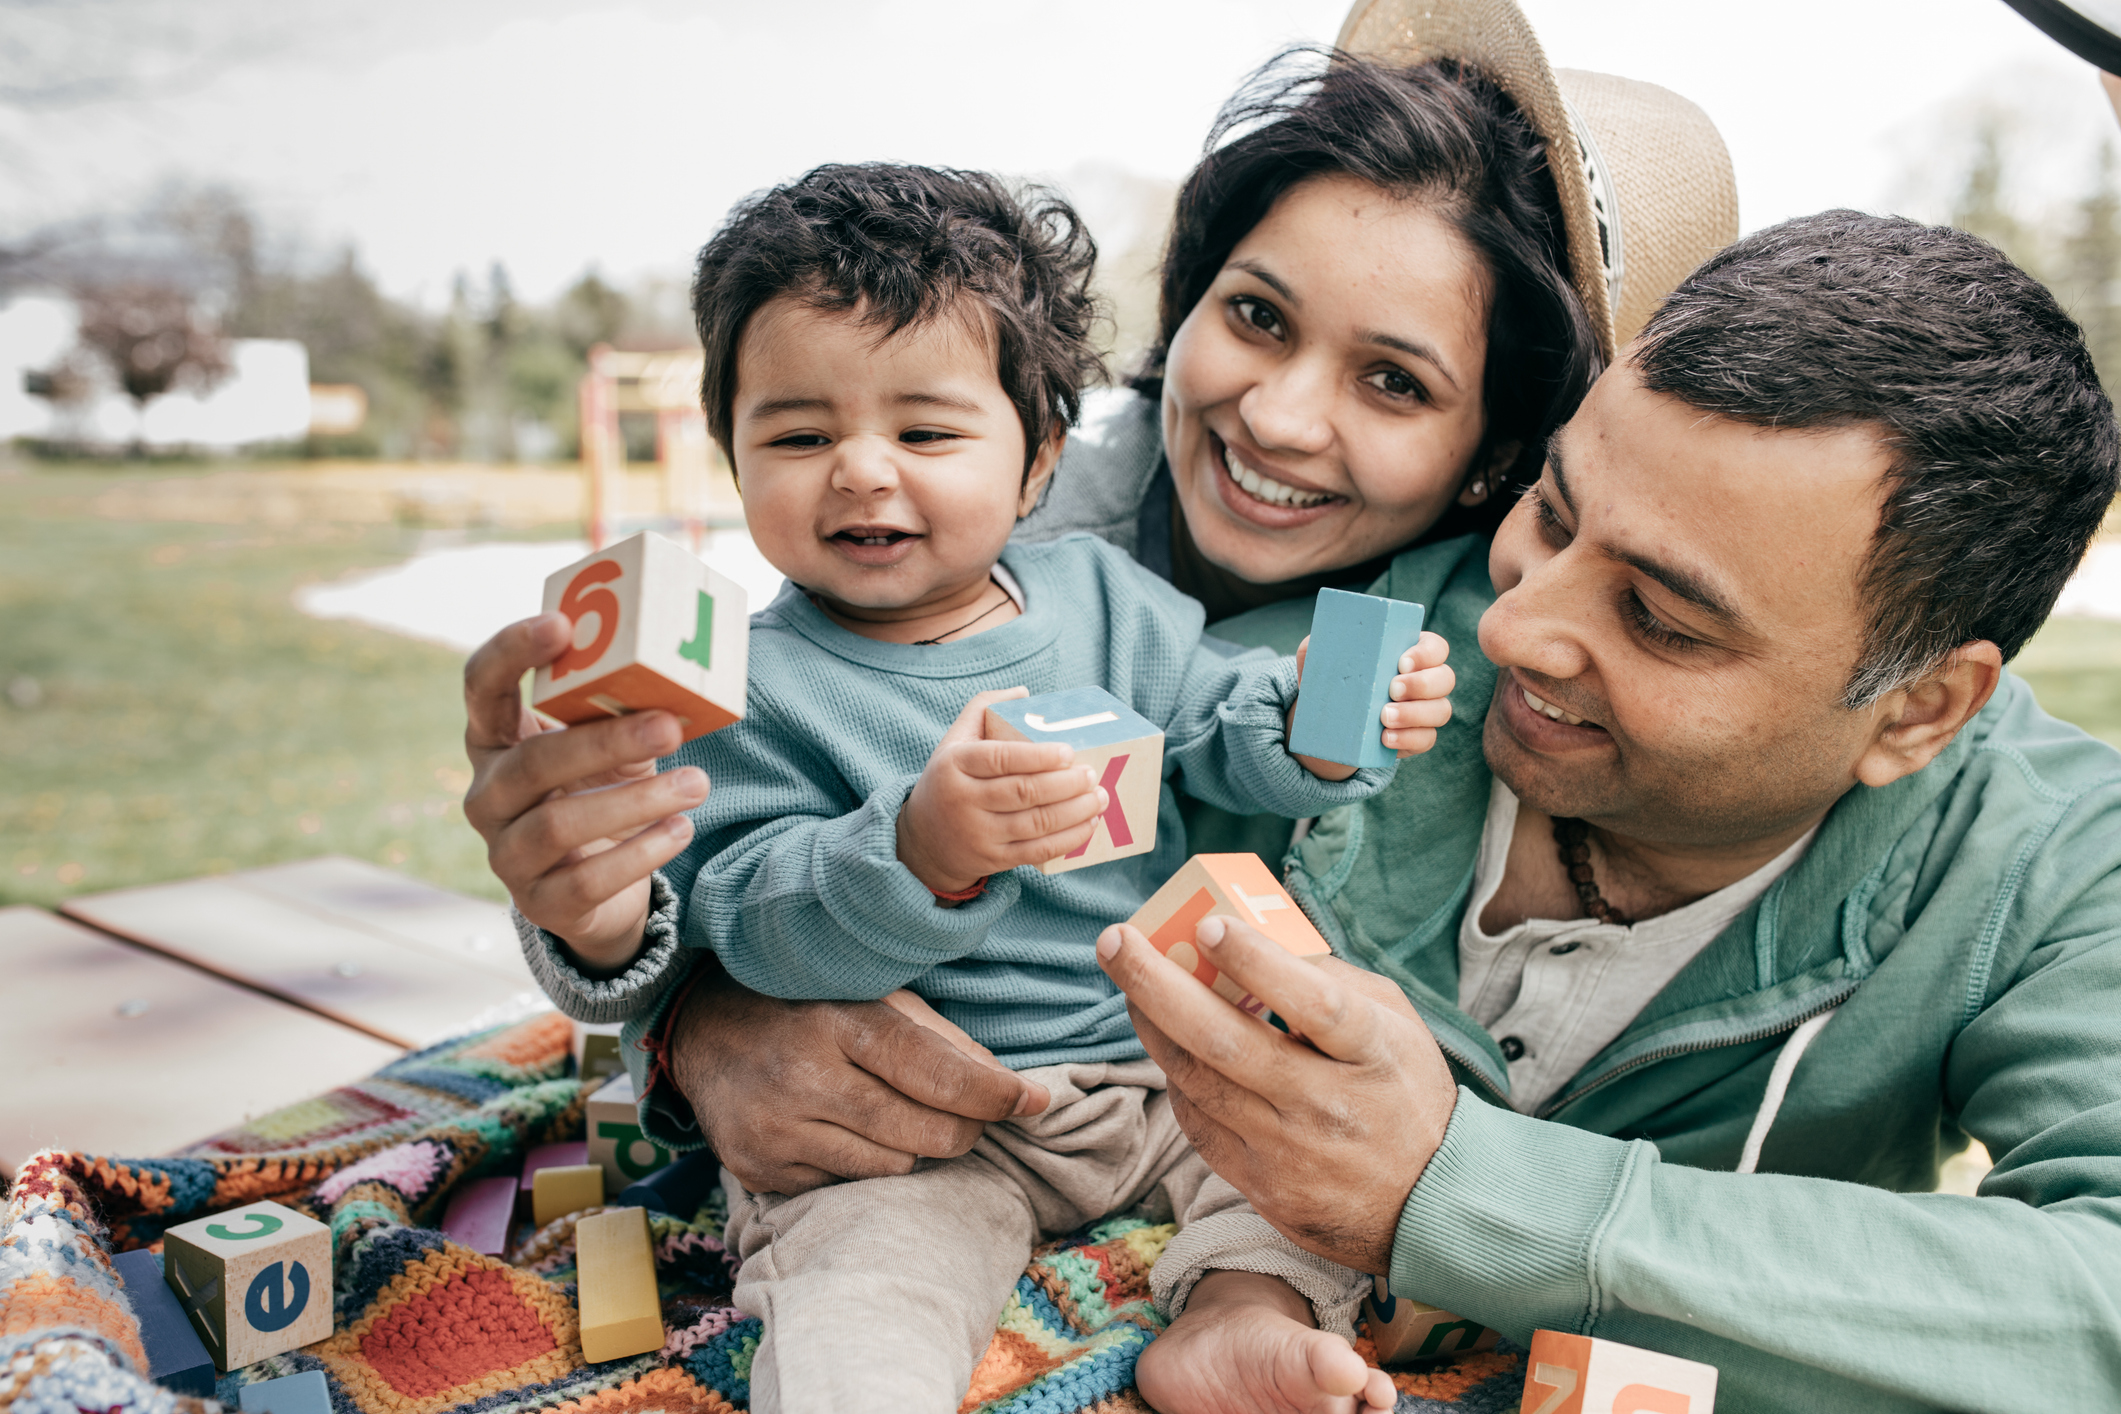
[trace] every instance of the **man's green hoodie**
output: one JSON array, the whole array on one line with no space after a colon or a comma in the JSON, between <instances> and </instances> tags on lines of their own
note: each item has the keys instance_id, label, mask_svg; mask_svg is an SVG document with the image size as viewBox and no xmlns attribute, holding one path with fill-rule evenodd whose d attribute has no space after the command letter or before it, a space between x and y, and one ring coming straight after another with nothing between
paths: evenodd
<instances>
[{"instance_id":1,"label":"man's green hoodie","mask_svg":"<svg viewBox=\"0 0 2121 1414\"><path fill-rule=\"evenodd\" d=\"M1462 1089L1446 1137L1405 1203L1393 1248L1391 1286L1527 1341L1537 1327L1609 1338L1718 1366L1718 1414L1755 1410L2121 1410L2121 754L2039 711L2027 686L2007 674L1992 701L1930 766L1885 789L1854 788L1834 806L1801 860L1661 991L1621 1036L1532 1117L1509 1108L1507 1068L1496 1042L1458 1006L1458 941L1491 788L1480 735L1497 673L1477 652L1477 620L1491 599L1484 542L1468 538L1405 553L1372 591L1428 604L1458 674L1454 723L1377 798L1326 816L1289 854L1289 885L1347 958L1398 981L1448 1054ZM1780 1051L1799 1025L1835 1009L1801 1056L1752 1173L1735 1172ZM1973 1136L1997 1159L1977 1198L1934 1193L1939 1164ZM1213 630L1247 641L1294 645L1309 605L1275 605Z\"/></svg>"}]
</instances>

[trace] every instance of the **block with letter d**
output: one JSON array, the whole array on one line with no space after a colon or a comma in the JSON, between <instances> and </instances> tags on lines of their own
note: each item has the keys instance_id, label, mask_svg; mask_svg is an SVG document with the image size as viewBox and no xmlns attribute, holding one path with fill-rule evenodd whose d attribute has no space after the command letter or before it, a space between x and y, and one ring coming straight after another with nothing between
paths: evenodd
<instances>
[{"instance_id":1,"label":"block with letter d","mask_svg":"<svg viewBox=\"0 0 2121 1414\"><path fill-rule=\"evenodd\" d=\"M1712 1414L1718 1373L1715 1367L1615 1342L1546 1330L1535 1331L1526 1363L1527 1373L1521 1414Z\"/></svg>"},{"instance_id":2,"label":"block with letter d","mask_svg":"<svg viewBox=\"0 0 2121 1414\"><path fill-rule=\"evenodd\" d=\"M1195 854L1129 920L1161 953L1242 1010L1266 1020L1271 1014L1263 1003L1225 977L1201 953L1194 934L1199 922L1212 914L1230 917L1255 926L1294 955L1315 961L1330 954L1330 946L1256 853Z\"/></svg>"},{"instance_id":3,"label":"block with letter d","mask_svg":"<svg viewBox=\"0 0 2121 1414\"><path fill-rule=\"evenodd\" d=\"M1158 805L1162 788L1163 732L1103 688L1084 687L996 703L986 710L984 728L987 739L1066 743L1074 748L1076 764L1093 770L1110 801L1090 840L1067 855L1043 864L1043 873L1054 874L1150 851L1156 842Z\"/></svg>"},{"instance_id":4,"label":"block with letter d","mask_svg":"<svg viewBox=\"0 0 2121 1414\"><path fill-rule=\"evenodd\" d=\"M604 1169L604 1194L617 1194L670 1164L675 1156L642 1133L632 1078L623 1072L590 1095L586 1109L587 1161Z\"/></svg>"},{"instance_id":5,"label":"block with letter d","mask_svg":"<svg viewBox=\"0 0 2121 1414\"><path fill-rule=\"evenodd\" d=\"M224 1373L329 1337L332 1332L331 1234L324 1224L271 1201L260 1201L170 1228L164 1235L164 1275L217 1366Z\"/></svg>"},{"instance_id":6,"label":"block with letter d","mask_svg":"<svg viewBox=\"0 0 2121 1414\"><path fill-rule=\"evenodd\" d=\"M1428 1304L1394 1296L1384 1276L1374 1278L1373 1293L1362 1303L1366 1329L1381 1364L1391 1364L1451 1354L1491 1349L1499 1342L1498 1332Z\"/></svg>"},{"instance_id":7,"label":"block with letter d","mask_svg":"<svg viewBox=\"0 0 2121 1414\"><path fill-rule=\"evenodd\" d=\"M747 677L748 623L745 591L669 539L644 531L549 576L544 589L544 611L564 613L575 625L571 646L555 662L536 671L530 705L557 721L578 724L655 708L667 709L680 720L687 741L743 718Z\"/></svg>"},{"instance_id":8,"label":"block with letter d","mask_svg":"<svg viewBox=\"0 0 2121 1414\"><path fill-rule=\"evenodd\" d=\"M1362 594L1322 588L1317 597L1295 713L1289 736L1289 752L1355 767L1379 767L1396 760L1396 753L1382 745L1382 713L1399 660L1419 639L1424 616L1423 605Z\"/></svg>"}]
</instances>

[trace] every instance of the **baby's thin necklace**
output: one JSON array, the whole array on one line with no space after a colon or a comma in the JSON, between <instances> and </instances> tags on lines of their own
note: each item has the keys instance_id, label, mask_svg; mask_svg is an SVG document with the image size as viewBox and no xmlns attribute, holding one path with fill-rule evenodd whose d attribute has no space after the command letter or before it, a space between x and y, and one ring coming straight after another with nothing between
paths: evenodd
<instances>
[{"instance_id":1,"label":"baby's thin necklace","mask_svg":"<svg viewBox=\"0 0 2121 1414\"><path fill-rule=\"evenodd\" d=\"M1003 590L1003 596L997 603L957 628L929 639L913 641L912 646L937 646L945 639L965 631L996 612L1006 604L1013 602L1007 592Z\"/></svg>"}]
</instances>

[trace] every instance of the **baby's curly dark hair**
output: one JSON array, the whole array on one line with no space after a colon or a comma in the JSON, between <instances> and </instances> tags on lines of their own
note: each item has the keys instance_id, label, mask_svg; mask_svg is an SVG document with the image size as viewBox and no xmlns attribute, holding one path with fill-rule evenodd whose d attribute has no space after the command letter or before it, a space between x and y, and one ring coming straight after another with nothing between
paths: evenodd
<instances>
[{"instance_id":1,"label":"baby's curly dark hair","mask_svg":"<svg viewBox=\"0 0 2121 1414\"><path fill-rule=\"evenodd\" d=\"M1081 219L1065 199L1038 187L1017 196L985 173L892 164L821 165L798 179L741 201L698 255L691 295L696 324L706 355L700 395L711 433L736 463L732 433L739 344L747 321L772 299L792 294L820 310L854 311L884 339L977 301L996 345L1000 382L1019 414L1026 438L1026 473L1043 444L1077 420L1082 387L1101 379L1104 368L1090 341L1100 310L1089 289L1097 249Z\"/></svg>"}]
</instances>

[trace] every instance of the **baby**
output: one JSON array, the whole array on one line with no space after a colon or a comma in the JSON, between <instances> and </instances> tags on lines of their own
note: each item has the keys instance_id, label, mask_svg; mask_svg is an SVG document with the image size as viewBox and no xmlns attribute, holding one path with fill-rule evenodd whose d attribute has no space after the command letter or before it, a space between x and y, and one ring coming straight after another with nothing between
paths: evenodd
<instances>
[{"instance_id":1,"label":"baby","mask_svg":"<svg viewBox=\"0 0 2121 1414\"><path fill-rule=\"evenodd\" d=\"M1232 811L1306 817L1381 790L1394 768L1358 771L1287 752L1298 665L1202 640L1202 608L1101 540L1082 535L1031 547L1007 543L1053 474L1095 359L1089 350L1093 248L1072 210L1050 199L1026 210L990 177L910 167L825 167L742 205L700 254L693 300L707 359L702 394L712 432L731 457L756 545L790 582L751 623L748 716L662 763L702 767L713 781L689 846L662 872L619 937L563 940L527 930L533 964L562 1007L608 1021L621 994L636 1038L663 1007L677 943L710 950L739 983L777 998L869 1000L910 989L926 1022L1044 1084L1053 1099L1045 1113L993 1125L968 1155L791 1197L746 1191L726 1172L729 1247L742 1261L734 1301L765 1324L750 1372L752 1408L784 1412L955 1410L1036 1241L1140 1203L1188 1224L1248 1210L1190 1149L1093 945L1101 928L1129 917L1186 858L1171 774L1196 798ZM1066 746L982 739L983 708L1004 698L1095 684L1165 731L1164 783L1151 851L1052 876L1035 868L1088 842L1110 801ZM1336 1341L1339 1361L1284 1357L1281 1369L1199 1371L1228 1407L1390 1408L1391 1386ZM1443 641L1429 634L1402 659L1382 741L1405 754L1447 715ZM1352 1276L1286 1245L1263 1269L1299 1301L1344 1300Z\"/></svg>"}]
</instances>

